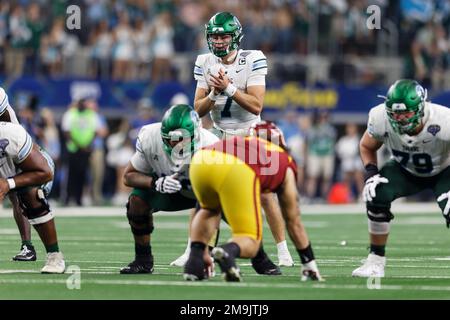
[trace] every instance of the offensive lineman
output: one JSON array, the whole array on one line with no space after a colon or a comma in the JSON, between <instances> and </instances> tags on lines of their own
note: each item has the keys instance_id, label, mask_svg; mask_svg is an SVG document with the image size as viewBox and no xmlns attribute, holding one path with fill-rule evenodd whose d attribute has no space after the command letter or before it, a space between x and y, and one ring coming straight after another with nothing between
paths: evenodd
<instances>
[{"instance_id":1,"label":"offensive lineman","mask_svg":"<svg viewBox=\"0 0 450 320\"><path fill-rule=\"evenodd\" d=\"M244 35L239 20L232 14L228 12L219 12L214 15L205 26L205 33L210 53L199 55L196 60L194 70L194 77L197 82L194 106L200 117L210 114L213 124L213 132L222 139L235 135L246 136L250 127L261 120L260 114L262 110L265 92L265 77L267 73L267 60L264 54L259 50L243 50L238 48ZM285 234L285 225L281 215L279 206L273 194L262 194L261 201L273 236L277 244L279 266L293 266L293 261L287 246ZM282 274L277 267L272 274Z\"/></svg>"},{"instance_id":2,"label":"offensive lineman","mask_svg":"<svg viewBox=\"0 0 450 320\"><path fill-rule=\"evenodd\" d=\"M386 264L385 249L390 229L390 222L394 217L390 210L392 201L398 198L412 195L426 189L432 189L448 226L450 226L450 166L450 128L448 124L450 120L450 109L427 101L427 91L415 80L403 79L395 82L389 89L384 103L372 108L369 113L368 127L360 142L360 155L366 170L366 180L363 192L363 198L366 203L370 238L370 252L366 261L362 266L354 270L352 275L358 277L384 277ZM392 158L378 171L376 151L384 144L391 150Z\"/></svg>"},{"instance_id":3,"label":"offensive lineman","mask_svg":"<svg viewBox=\"0 0 450 320\"><path fill-rule=\"evenodd\" d=\"M53 216L46 198L51 189L54 170L54 165L49 155L32 142L32 139L21 125L7 122L0 122L0 201L2 201L7 193L14 190L17 195L18 201L23 213L28 219L29 223L33 225L45 246L47 253L46 265L41 270L42 273L64 273L65 269L65 264L63 256L59 249L55 225Z\"/></svg>"},{"instance_id":4,"label":"offensive lineman","mask_svg":"<svg viewBox=\"0 0 450 320\"><path fill-rule=\"evenodd\" d=\"M22 211L18 203L18 200L15 192L9 192L8 196L12 204L14 218L19 230L21 236L22 242L20 252L12 258L15 261L35 261L37 258L35 249L31 241L31 227L28 221L22 213ZM0 121L9 122L18 124L19 122L15 113L12 107L10 106L8 96L4 89L0 87Z\"/></svg>"}]
</instances>

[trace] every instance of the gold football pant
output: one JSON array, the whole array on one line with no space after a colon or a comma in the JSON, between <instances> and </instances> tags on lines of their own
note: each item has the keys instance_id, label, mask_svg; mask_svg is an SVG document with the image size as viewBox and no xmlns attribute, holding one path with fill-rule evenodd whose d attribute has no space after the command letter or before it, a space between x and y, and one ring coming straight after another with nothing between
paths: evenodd
<instances>
[{"instance_id":1,"label":"gold football pant","mask_svg":"<svg viewBox=\"0 0 450 320\"><path fill-rule=\"evenodd\" d=\"M235 156L218 151L212 150L200 150L193 157L190 167L190 180L195 194L202 208L214 210L221 210L231 228L233 236L247 236L256 240L261 240L262 236L262 220L260 204L260 184L259 179L255 172L244 162Z\"/></svg>"}]
</instances>

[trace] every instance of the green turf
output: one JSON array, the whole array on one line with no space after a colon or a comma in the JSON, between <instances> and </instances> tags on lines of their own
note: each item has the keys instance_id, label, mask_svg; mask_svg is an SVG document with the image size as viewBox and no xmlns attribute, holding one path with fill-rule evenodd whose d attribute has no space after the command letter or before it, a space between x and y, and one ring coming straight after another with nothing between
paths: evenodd
<instances>
[{"instance_id":1,"label":"green turf","mask_svg":"<svg viewBox=\"0 0 450 320\"><path fill-rule=\"evenodd\" d=\"M60 217L56 220L61 248L66 258L67 266L76 265L81 268L81 290L68 290L65 283L70 275L43 275L38 273L44 262L43 247L34 232L34 243L38 251L38 262L13 262L9 260L18 250L20 245L15 225L12 218L0 218L0 299L226 299L436 299L450 299L450 230L446 229L443 219L435 214L412 215L400 214L395 218L388 248L388 265L385 278L381 280L381 290L368 289L366 279L351 278L351 272L367 254L367 222L363 213L359 215L307 215L303 217L307 227L321 272L326 279L323 283L300 283L298 256L290 244L290 249L297 263L295 267L282 269L283 276L266 276L256 275L250 266L248 260L239 260L244 276L244 283L224 283L219 275L208 281L191 283L183 281L181 268L169 266L169 262L182 253L185 248L188 216L155 216L155 230L152 241L155 260L155 272L151 275L119 275L118 270L133 259L133 248L132 237L125 217ZM266 227L264 245L270 256L276 261L275 247L270 233ZM228 229L222 229L221 241L227 240L229 234ZM343 240L347 241L347 246L340 245Z\"/></svg>"}]
</instances>

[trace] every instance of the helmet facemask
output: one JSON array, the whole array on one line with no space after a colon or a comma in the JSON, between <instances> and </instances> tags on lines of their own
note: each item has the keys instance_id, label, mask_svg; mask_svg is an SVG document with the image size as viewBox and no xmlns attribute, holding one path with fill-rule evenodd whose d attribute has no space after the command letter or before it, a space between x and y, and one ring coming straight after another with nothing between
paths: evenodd
<instances>
[{"instance_id":1,"label":"helmet facemask","mask_svg":"<svg viewBox=\"0 0 450 320\"><path fill-rule=\"evenodd\" d=\"M417 128L421 125L423 117L425 113L426 100L427 96L427 91L417 84L414 89L408 89L410 90L414 90L413 94L409 93L403 93L399 99L392 96L396 93L389 94L396 89L394 84L389 91L385 103L385 107L389 121L394 131L400 134L414 134ZM408 90L407 88L402 90Z\"/></svg>"},{"instance_id":2,"label":"helmet facemask","mask_svg":"<svg viewBox=\"0 0 450 320\"><path fill-rule=\"evenodd\" d=\"M209 50L216 56L221 58L227 55L238 48L240 44L243 37L242 28L240 23L238 19L230 13L225 12L221 12L213 16L210 20L205 26L205 34ZM212 35L231 35L231 40L226 45L221 48L218 48L214 45L217 41L212 39Z\"/></svg>"}]
</instances>

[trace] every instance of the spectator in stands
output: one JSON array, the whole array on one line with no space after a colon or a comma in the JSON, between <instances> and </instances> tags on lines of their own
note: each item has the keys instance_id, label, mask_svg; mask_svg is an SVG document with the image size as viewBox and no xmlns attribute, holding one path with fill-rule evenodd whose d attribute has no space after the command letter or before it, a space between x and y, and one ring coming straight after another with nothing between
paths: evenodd
<instances>
[{"instance_id":1,"label":"spectator in stands","mask_svg":"<svg viewBox=\"0 0 450 320\"><path fill-rule=\"evenodd\" d=\"M129 187L125 186L123 182L123 174L130 158L134 155L134 146L129 136L129 131L130 127L129 123L126 119L122 119L118 131L109 136L106 141L108 151L106 159L108 165L115 169L115 192L112 201L113 204L118 205L122 205L126 202L131 191Z\"/></svg>"},{"instance_id":2,"label":"spectator in stands","mask_svg":"<svg viewBox=\"0 0 450 320\"><path fill-rule=\"evenodd\" d=\"M30 41L32 34L27 24L24 8L19 5L15 5L11 11L11 14L9 18L9 24L8 28L10 33L9 46L5 53L6 73L7 75L17 77L22 75L25 61L25 46Z\"/></svg>"},{"instance_id":3,"label":"spectator in stands","mask_svg":"<svg viewBox=\"0 0 450 320\"><path fill-rule=\"evenodd\" d=\"M360 138L357 125L349 122L345 127L345 135L339 139L336 145L336 153L340 161L340 167L343 181L347 187L348 190L353 190L353 187L356 187L357 195L352 199L356 200L360 196L364 186L363 167L359 154L359 144Z\"/></svg>"},{"instance_id":4,"label":"spectator in stands","mask_svg":"<svg viewBox=\"0 0 450 320\"><path fill-rule=\"evenodd\" d=\"M151 39L153 54L153 58L151 79L152 83L157 83L170 80L172 77L172 71L171 60L174 54L174 48L173 41L174 33L173 24L170 12L166 11L162 11L155 19L151 27L150 35Z\"/></svg>"},{"instance_id":5,"label":"spectator in stands","mask_svg":"<svg viewBox=\"0 0 450 320\"><path fill-rule=\"evenodd\" d=\"M97 102L94 100L89 100L87 107L94 111L98 117L99 126L96 131L96 135L92 144L92 153L91 153L89 166L90 170L90 177L91 181L90 185L91 193L93 204L98 206L103 204L103 193L102 191L104 178L105 168L105 139L109 133L108 125L105 116L99 111Z\"/></svg>"},{"instance_id":6,"label":"spectator in stands","mask_svg":"<svg viewBox=\"0 0 450 320\"><path fill-rule=\"evenodd\" d=\"M92 75L98 78L105 79L109 78L110 74L111 64L111 51L113 44L113 39L106 20L101 20L95 29L90 38L91 52L93 60Z\"/></svg>"},{"instance_id":7,"label":"spectator in stands","mask_svg":"<svg viewBox=\"0 0 450 320\"><path fill-rule=\"evenodd\" d=\"M115 44L113 51L113 74L112 76L113 80L128 80L132 78L133 72L132 67L133 63L132 62L135 57L135 53L133 39L133 31L129 23L128 16L126 12L121 12L119 15L119 21L118 25L114 28L113 33L114 44Z\"/></svg>"},{"instance_id":8,"label":"spectator in stands","mask_svg":"<svg viewBox=\"0 0 450 320\"><path fill-rule=\"evenodd\" d=\"M319 179L322 179L320 188L318 201L323 201L327 195L332 181L334 170L334 157L336 137L336 131L329 121L329 115L327 111L320 110L315 112L313 116L312 126L309 130L306 136L307 148L307 180L306 191L308 199L315 201Z\"/></svg>"},{"instance_id":9,"label":"spectator in stands","mask_svg":"<svg viewBox=\"0 0 450 320\"><path fill-rule=\"evenodd\" d=\"M139 133L139 130L145 125L157 122L156 113L153 104L152 100L149 98L143 98L139 100L137 107L137 117L131 120L130 127L130 137L133 143L135 143Z\"/></svg>"}]
</instances>

